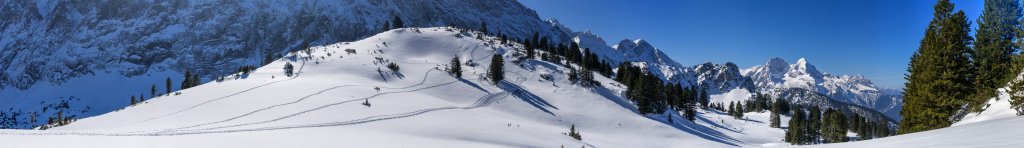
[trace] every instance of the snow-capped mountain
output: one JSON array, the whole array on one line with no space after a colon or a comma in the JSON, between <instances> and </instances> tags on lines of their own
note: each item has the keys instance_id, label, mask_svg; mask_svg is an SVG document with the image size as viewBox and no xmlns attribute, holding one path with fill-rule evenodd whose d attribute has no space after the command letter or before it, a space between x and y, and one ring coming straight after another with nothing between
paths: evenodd
<instances>
[{"instance_id":1,"label":"snow-capped mountain","mask_svg":"<svg viewBox=\"0 0 1024 148\"><path fill-rule=\"evenodd\" d=\"M640 66L645 68L653 74L657 75L668 82L673 82L685 85L697 86L708 88L709 93L719 93L726 92L732 89L741 88L752 90L753 86L747 77L741 75L740 70L735 64L731 63L720 64L708 63L690 66L685 66L673 60L659 49L642 39L631 40L625 39L614 45L609 45L600 37L594 34L588 30L588 31L574 33L573 41L579 44L580 48L585 48L596 54L611 63L616 63L629 62L634 65Z\"/></svg>"},{"instance_id":2,"label":"snow-capped mountain","mask_svg":"<svg viewBox=\"0 0 1024 148\"><path fill-rule=\"evenodd\" d=\"M237 1L147 0L130 1L0 0L0 87L0 111L13 112L40 117L55 116L60 112L76 118L98 115L126 106L130 97L141 95L151 97L159 94L150 92L151 87L156 87L161 94L165 92L164 80L171 79L174 90L178 89L186 71L199 75L204 83L222 76L238 72L241 66L262 65L268 55L278 55L308 47L362 39L386 30L385 25L396 26L394 18L400 18L405 27L453 26L480 30L485 22L490 33L507 35L514 39L522 39L537 33L549 37L553 42L569 40L568 30L553 20L544 21L532 10L513 0L325 0L303 1L281 0ZM14 128L26 128L46 122L38 120L31 124L24 122ZM46 106L60 106L60 110L55 110Z\"/></svg>"},{"instance_id":3,"label":"snow-capped mountain","mask_svg":"<svg viewBox=\"0 0 1024 148\"><path fill-rule=\"evenodd\" d=\"M859 75L854 76L848 75L844 75L836 76L821 72L804 58L800 58L796 63L790 64L780 58L771 58L766 64L756 66L743 70L743 75L750 77L761 92L772 94L776 94L789 89L796 88L813 91L843 102L871 108L875 110L883 113L893 119L899 119L899 113L902 101L898 90L883 90L874 85L871 81L864 77Z\"/></svg>"}]
</instances>

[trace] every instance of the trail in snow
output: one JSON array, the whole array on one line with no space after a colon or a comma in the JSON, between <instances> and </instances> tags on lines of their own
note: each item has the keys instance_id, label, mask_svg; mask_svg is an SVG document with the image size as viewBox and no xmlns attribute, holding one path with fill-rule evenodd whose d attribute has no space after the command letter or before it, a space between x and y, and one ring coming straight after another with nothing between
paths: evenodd
<instances>
[{"instance_id":1,"label":"trail in snow","mask_svg":"<svg viewBox=\"0 0 1024 148\"><path fill-rule=\"evenodd\" d=\"M217 98L209 100L203 102L181 110L167 114L155 117L132 123L126 125L116 126L114 127L118 127L134 125L139 123L151 121L157 119L164 118L170 116L193 109L200 106L216 101L229 98L238 95L260 88L281 82L289 81L298 78L301 74L302 69L305 67L307 60L303 60L302 64L297 71L294 76L287 79L271 82L253 87L231 94Z\"/></svg>"},{"instance_id":2,"label":"trail in snow","mask_svg":"<svg viewBox=\"0 0 1024 148\"><path fill-rule=\"evenodd\" d=\"M301 102L309 98L323 93L332 90L340 88L360 86L364 86L371 87L368 85L339 85L333 87L321 90L317 92L300 98L291 102L279 104L272 105L267 107L248 112L241 115L218 121L205 123L182 127L169 129L159 130L155 131L168 131L184 129L197 127L226 122L241 118L278 107L289 105ZM389 89L406 89L414 87L419 86L425 83L430 73L433 69L426 71L423 78L419 83L408 86L402 87L386 87ZM138 132L147 132L145 131L135 131ZM380 88L385 88L384 86Z\"/></svg>"},{"instance_id":3,"label":"trail in snow","mask_svg":"<svg viewBox=\"0 0 1024 148\"><path fill-rule=\"evenodd\" d=\"M358 119L343 121L323 123L290 125L242 129L226 130L211 130L216 128L200 129L196 130L163 132L145 133L113 133L91 132L10 132L0 132L0 134L7 135L70 135L93 136L164 136L187 135L199 134L222 133L247 132L254 131L280 130L283 129L306 128L318 127L339 126L351 125L379 121L409 117L440 110L463 109L474 109L488 106L499 100L506 98L511 93L507 92L502 92L498 93L494 93L483 96L474 103L468 106L460 107L451 106L425 109L405 113L373 116Z\"/></svg>"}]
</instances>

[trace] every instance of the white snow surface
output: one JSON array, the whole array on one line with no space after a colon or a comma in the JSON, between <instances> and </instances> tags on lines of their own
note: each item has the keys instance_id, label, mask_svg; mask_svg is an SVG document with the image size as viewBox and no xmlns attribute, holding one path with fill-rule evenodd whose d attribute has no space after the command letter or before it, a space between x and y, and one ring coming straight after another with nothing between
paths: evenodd
<instances>
[{"instance_id":1,"label":"white snow surface","mask_svg":"<svg viewBox=\"0 0 1024 148\"><path fill-rule=\"evenodd\" d=\"M1024 144L1024 130L1020 125L1024 125L1024 118L1019 116L985 121L939 129L895 136L855 142L842 143L818 145L811 145L806 147L850 148L986 148L1019 147Z\"/></svg>"},{"instance_id":2,"label":"white snow surface","mask_svg":"<svg viewBox=\"0 0 1024 148\"><path fill-rule=\"evenodd\" d=\"M566 79L564 67L548 62L525 60L518 64L512 62L521 45L499 45L493 36L478 41L471 33L459 33L443 28L407 28L389 31L359 41L312 47L310 55L300 52L290 54L245 76L231 76L220 82L211 82L192 88L179 91L180 95L160 96L121 110L79 120L71 124L47 130L0 130L0 142L6 147L425 147L696 147L720 147L751 146L781 142L782 129L767 128L767 113L748 113L748 119L733 119L719 112L703 111L695 124L682 120L678 113L645 116L637 114L632 104L619 96L624 90L620 84L603 77L596 78L603 86L591 88L570 84ZM506 80L496 85L485 80L486 66L494 53L505 57ZM474 67L464 65L463 79L455 79L441 71L453 56L459 56L464 63L471 61L480 64ZM293 63L298 71L294 77L284 76L282 68L285 63ZM579 141L564 135L573 124L584 139ZM393 72L384 66L386 62L394 62L401 66L399 72ZM542 80L541 73L553 74L553 81ZM357 54L346 54L345 49L355 49ZM666 116L674 116L674 122L667 122ZM370 108L361 104L368 100Z\"/></svg>"}]
</instances>

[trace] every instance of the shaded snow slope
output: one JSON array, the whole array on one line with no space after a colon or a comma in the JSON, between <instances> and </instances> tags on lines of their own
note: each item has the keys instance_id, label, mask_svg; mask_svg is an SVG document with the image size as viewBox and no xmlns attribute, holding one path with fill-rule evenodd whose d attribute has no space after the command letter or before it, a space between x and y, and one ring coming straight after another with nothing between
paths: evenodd
<instances>
[{"instance_id":1,"label":"shaded snow slope","mask_svg":"<svg viewBox=\"0 0 1024 148\"><path fill-rule=\"evenodd\" d=\"M311 54L292 53L242 78L232 76L221 82L210 82L194 88L180 91L181 95L161 96L138 105L98 116L82 119L69 125L43 131L29 130L0 130L0 143L14 147L304 147L331 146L364 147L557 147L731 147L774 141L781 132L777 129L766 129L756 135L747 134L754 131L740 130L766 122L715 120L723 115L718 113L702 116L700 124L678 122L678 113L675 124L666 124L659 115L639 116L630 103L619 96L624 90L618 83L603 77L596 78L603 87L586 88L570 84L564 74L568 70L561 66L543 61L525 60L517 64L512 62L521 46L498 45L495 38L487 37L482 41L475 38L473 33L459 33L442 28L395 29L359 41L312 47ZM496 85L485 81L485 73L490 57L496 53L505 57L506 80ZM459 56L465 64L463 79L456 79L441 71L453 56ZM281 68L286 63L294 64L299 73L293 77L285 77ZM564 135L573 124L584 139L579 141ZM393 72L383 65L392 61L401 66L399 72ZM553 81L541 79L540 74L552 74ZM354 49L357 54L346 54L347 49ZM370 108L361 104L368 100ZM758 123L749 125L742 122Z\"/></svg>"},{"instance_id":2,"label":"shaded snow slope","mask_svg":"<svg viewBox=\"0 0 1024 148\"><path fill-rule=\"evenodd\" d=\"M1024 142L1019 139L1024 139L1024 128L1019 127L1024 124L1024 117L1011 117L957 126L921 132L876 139L856 142L806 146L810 147L849 148L981 148L1004 147L1020 147Z\"/></svg>"},{"instance_id":3,"label":"shaded snow slope","mask_svg":"<svg viewBox=\"0 0 1024 148\"><path fill-rule=\"evenodd\" d=\"M44 120L28 123L30 114L36 114L41 119L57 116L59 111L43 106L59 106L67 102L69 107L61 109L66 116L87 117L102 114L127 105L131 96L143 94L151 98L150 87L157 84L158 92L164 92L164 79L171 78L175 89L179 88L185 70L200 75L204 82L236 72L240 66L261 65L267 54L281 54L307 47L361 39L385 31L385 24L392 25L393 17L401 18L407 27L429 27L452 26L480 29L481 23L486 22L491 33L498 33L521 39L538 32L554 41L568 41L567 29L552 21L542 21L534 11L513 0L319 0L303 1L281 0L239 1L197 1L191 0L137 1L0 0L0 99L0 111L21 113L18 126L1 128L28 128L32 125L44 124Z\"/></svg>"}]
</instances>

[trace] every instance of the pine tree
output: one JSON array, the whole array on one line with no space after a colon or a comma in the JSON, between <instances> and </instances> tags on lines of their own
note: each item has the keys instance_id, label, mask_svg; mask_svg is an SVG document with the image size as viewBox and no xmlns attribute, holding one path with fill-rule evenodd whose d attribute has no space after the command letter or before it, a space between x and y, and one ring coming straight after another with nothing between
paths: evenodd
<instances>
[{"instance_id":1,"label":"pine tree","mask_svg":"<svg viewBox=\"0 0 1024 148\"><path fill-rule=\"evenodd\" d=\"M136 105L138 101L134 95L132 97L131 95L130 105Z\"/></svg>"},{"instance_id":2,"label":"pine tree","mask_svg":"<svg viewBox=\"0 0 1024 148\"><path fill-rule=\"evenodd\" d=\"M268 52L265 56L264 60L263 61L262 65L266 65L269 64L274 61L274 58L272 53Z\"/></svg>"},{"instance_id":3,"label":"pine tree","mask_svg":"<svg viewBox=\"0 0 1024 148\"><path fill-rule=\"evenodd\" d=\"M742 119L745 112L744 109L744 104L741 102L737 102L736 108L735 109L735 113L734 117L738 119Z\"/></svg>"},{"instance_id":4,"label":"pine tree","mask_svg":"<svg viewBox=\"0 0 1024 148\"><path fill-rule=\"evenodd\" d=\"M155 97L158 95L156 94L157 88L155 84L154 83L151 88L151 96Z\"/></svg>"},{"instance_id":5,"label":"pine tree","mask_svg":"<svg viewBox=\"0 0 1024 148\"><path fill-rule=\"evenodd\" d=\"M500 55L496 54L492 56L491 63L490 67L488 71L488 76L492 83L497 84L504 79L504 72L503 68L504 62L503 57Z\"/></svg>"},{"instance_id":6,"label":"pine tree","mask_svg":"<svg viewBox=\"0 0 1024 148\"><path fill-rule=\"evenodd\" d=\"M819 139L821 138L821 129L820 129L822 122L821 123L822 119L821 113L822 114L820 107L814 105L808 113L808 121L811 123L807 125L808 129L807 128L808 137L812 140L809 142L814 143L819 143Z\"/></svg>"},{"instance_id":7,"label":"pine tree","mask_svg":"<svg viewBox=\"0 0 1024 148\"><path fill-rule=\"evenodd\" d=\"M485 34L486 34L490 33L488 32L488 28L486 22L481 22L481 32Z\"/></svg>"},{"instance_id":8,"label":"pine tree","mask_svg":"<svg viewBox=\"0 0 1024 148\"><path fill-rule=\"evenodd\" d=\"M972 54L977 70L977 76L975 79L975 83L977 90L977 95L973 97L972 106L975 110L980 110L983 103L992 97L996 96L996 89L1002 87L1012 78L1017 75L1011 70L1014 54L1019 48L1014 44L1014 40L1020 33L1017 32L1021 27L1020 21L1022 14L1019 0L985 0L982 14L978 21L977 37L974 46L976 53Z\"/></svg>"},{"instance_id":9,"label":"pine tree","mask_svg":"<svg viewBox=\"0 0 1024 148\"><path fill-rule=\"evenodd\" d=\"M806 142L805 127L807 123L804 121L805 119L804 113L800 108L795 109L792 117L789 121L788 126L786 133L785 141L795 145L800 145L807 144Z\"/></svg>"},{"instance_id":10,"label":"pine tree","mask_svg":"<svg viewBox=\"0 0 1024 148\"><path fill-rule=\"evenodd\" d=\"M193 76L192 75L190 71L186 71L184 75L184 80L183 78L180 90L182 90L187 89L191 87L191 80Z\"/></svg>"},{"instance_id":11,"label":"pine tree","mask_svg":"<svg viewBox=\"0 0 1024 148\"><path fill-rule=\"evenodd\" d=\"M390 28L405 28L405 25L402 19L396 15L393 15L392 23L392 27Z\"/></svg>"},{"instance_id":12,"label":"pine tree","mask_svg":"<svg viewBox=\"0 0 1024 148\"><path fill-rule=\"evenodd\" d=\"M145 101L146 98L145 97L143 93L140 93L140 96L138 101L141 102Z\"/></svg>"},{"instance_id":13,"label":"pine tree","mask_svg":"<svg viewBox=\"0 0 1024 148\"><path fill-rule=\"evenodd\" d=\"M780 106L781 106L779 101L776 101L775 105L772 105L771 109L770 122L770 127L775 128L780 128L781 121L780 116Z\"/></svg>"},{"instance_id":14,"label":"pine tree","mask_svg":"<svg viewBox=\"0 0 1024 148\"><path fill-rule=\"evenodd\" d=\"M166 94L170 94L172 90L172 81L170 77L168 77L165 81L166 90Z\"/></svg>"},{"instance_id":15,"label":"pine tree","mask_svg":"<svg viewBox=\"0 0 1024 148\"><path fill-rule=\"evenodd\" d=\"M1010 93L1009 91L1011 98L1010 97L1011 108L1012 108L1017 111L1017 115L1024 115L1024 80L1020 80L1015 82L1014 82L1010 88Z\"/></svg>"},{"instance_id":16,"label":"pine tree","mask_svg":"<svg viewBox=\"0 0 1024 148\"><path fill-rule=\"evenodd\" d=\"M971 52L970 45L972 40L969 35L970 25L963 11L953 12L954 5L947 0L940 0L935 6L935 14L926 31L919 48L912 56L909 65L906 86L903 93L904 99L904 105L901 114L903 118L899 124L900 133L909 133L945 127L951 124L950 117L969 101L965 99L974 92L973 87L973 72L970 58Z\"/></svg>"},{"instance_id":17,"label":"pine tree","mask_svg":"<svg viewBox=\"0 0 1024 148\"><path fill-rule=\"evenodd\" d=\"M462 74L460 58L459 60L458 56L454 56L451 61L449 65L450 66L448 69L449 74L450 74L456 77L457 78L461 78Z\"/></svg>"},{"instance_id":18,"label":"pine tree","mask_svg":"<svg viewBox=\"0 0 1024 148\"><path fill-rule=\"evenodd\" d=\"M286 62L286 63L283 68L284 72L287 77L292 77L290 76L294 75L294 71L293 73L294 68L292 64L289 63L291 62Z\"/></svg>"},{"instance_id":19,"label":"pine tree","mask_svg":"<svg viewBox=\"0 0 1024 148\"><path fill-rule=\"evenodd\" d=\"M728 114L731 116L735 117L736 112L735 107L735 103L731 101L730 100L730 104L727 109L728 110Z\"/></svg>"},{"instance_id":20,"label":"pine tree","mask_svg":"<svg viewBox=\"0 0 1024 148\"><path fill-rule=\"evenodd\" d=\"M709 104L709 96L706 90L707 89L701 88L700 91L698 100L704 108L708 108L707 107Z\"/></svg>"}]
</instances>

